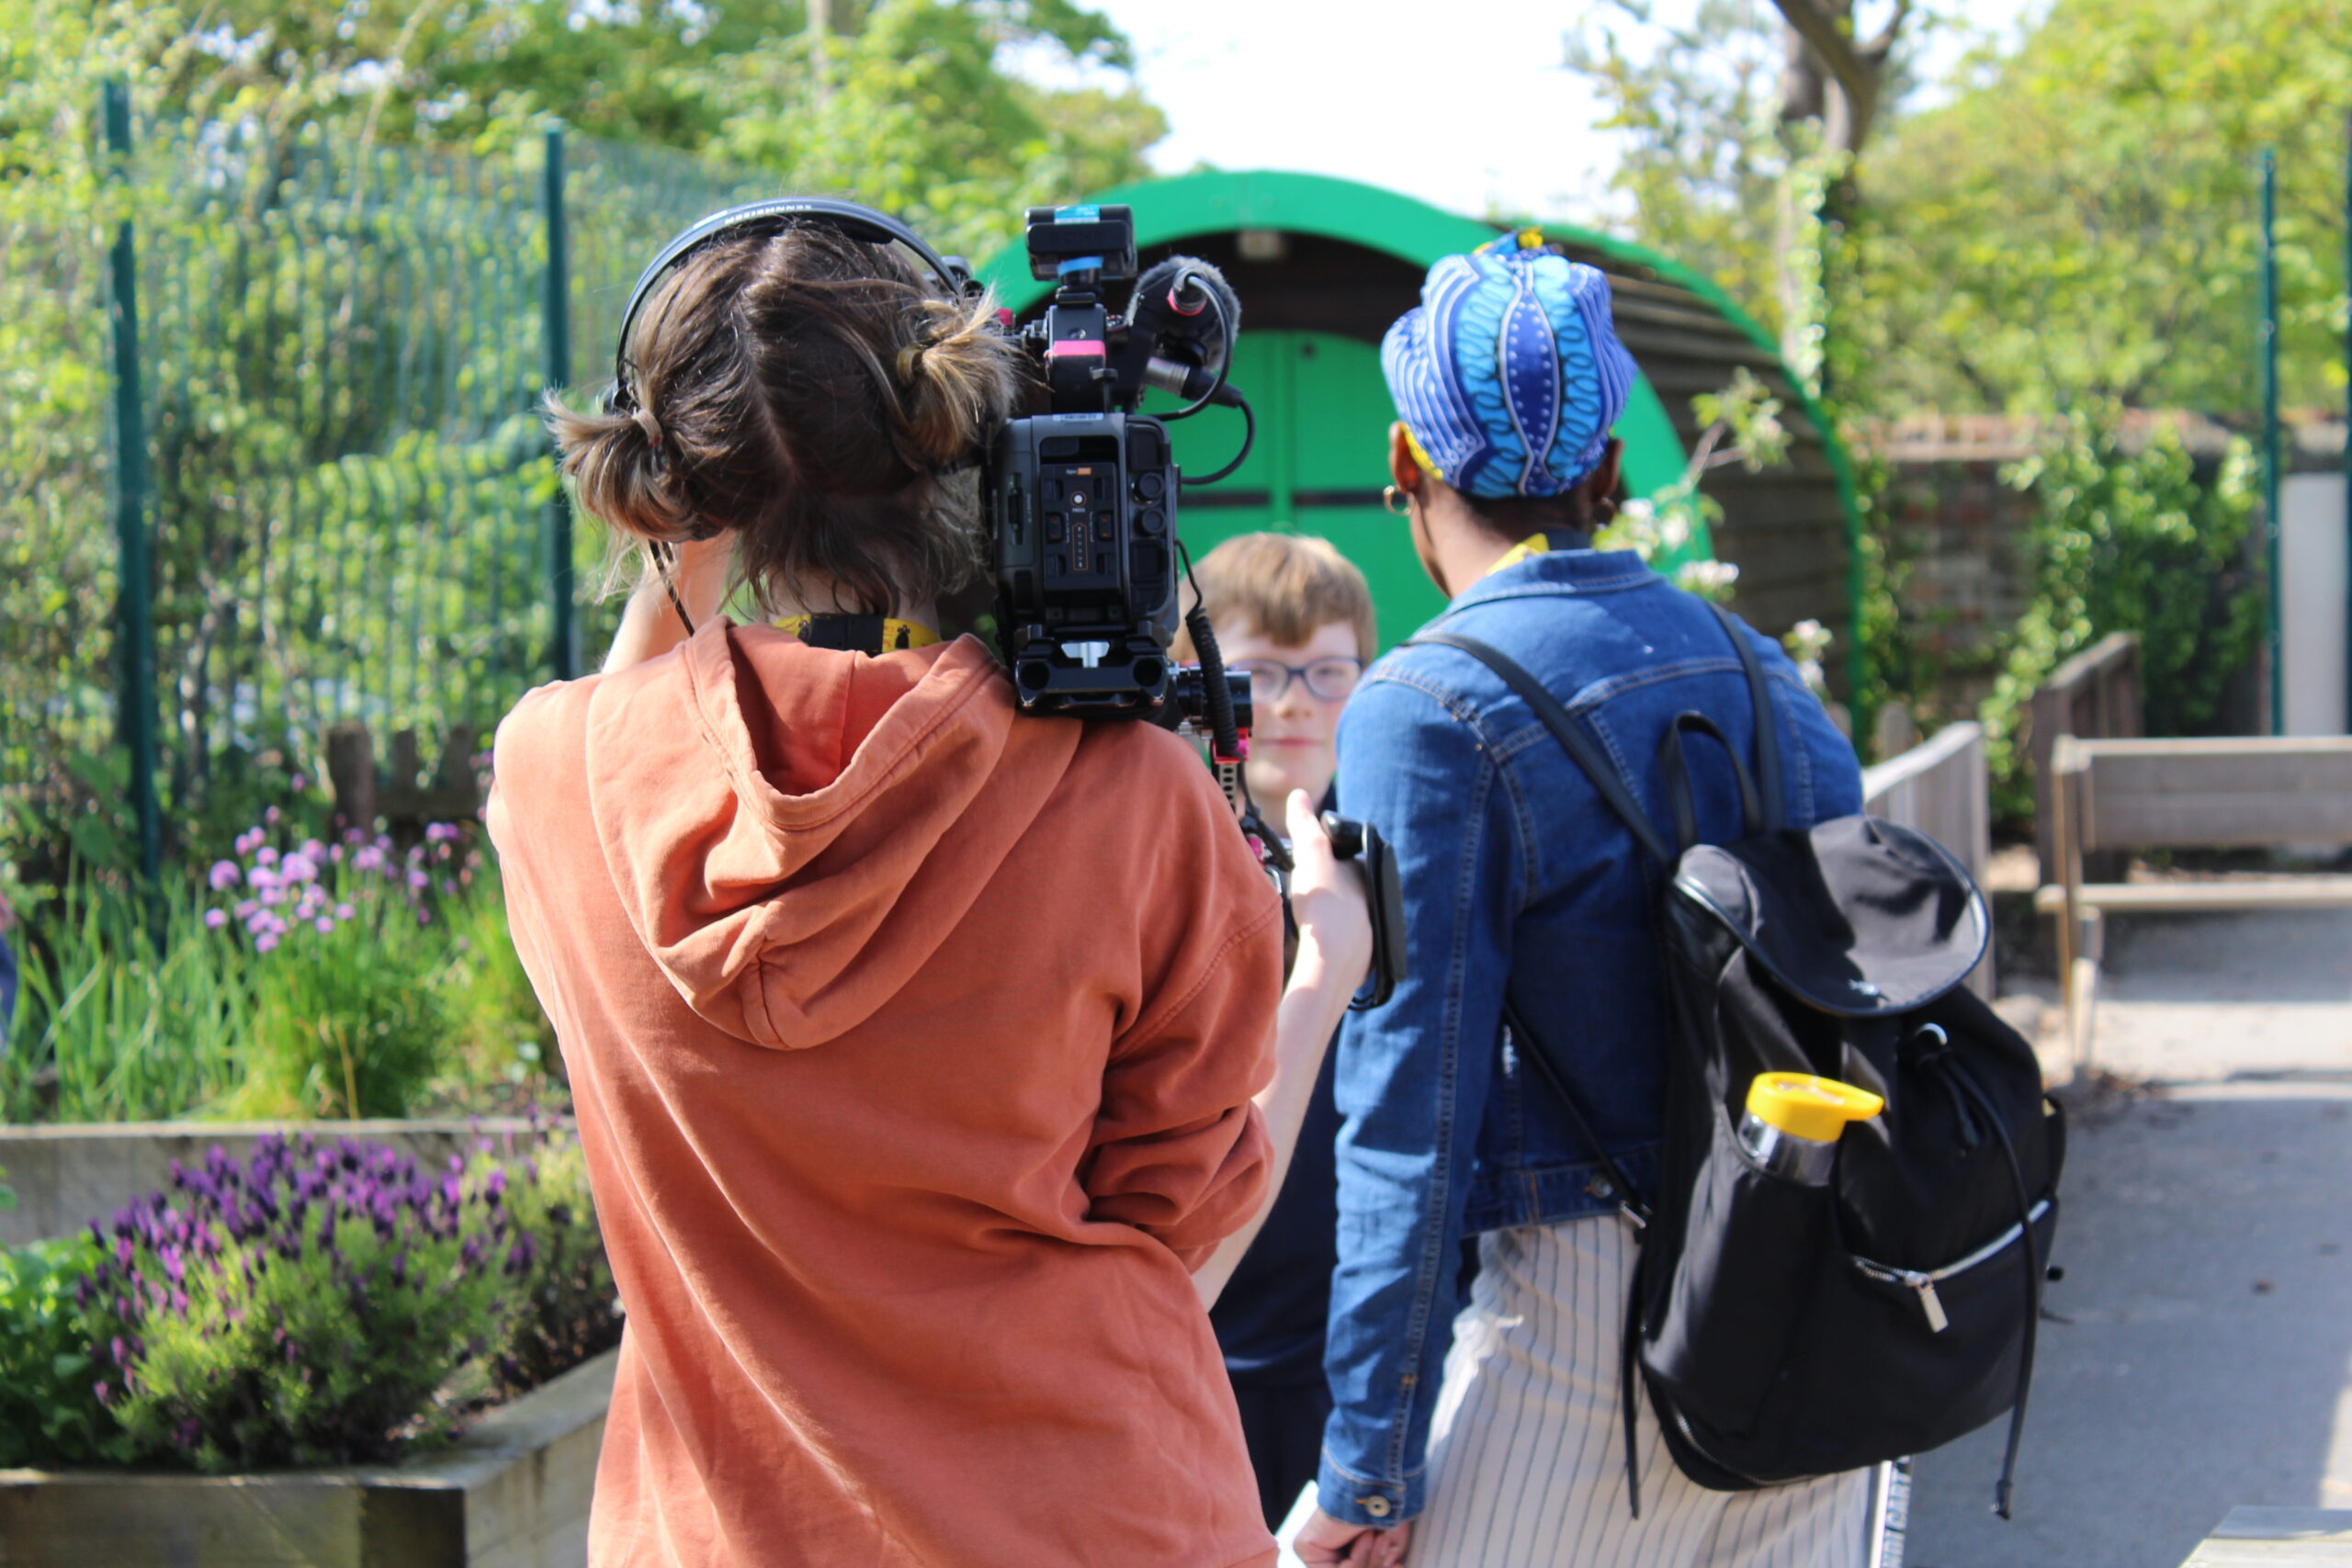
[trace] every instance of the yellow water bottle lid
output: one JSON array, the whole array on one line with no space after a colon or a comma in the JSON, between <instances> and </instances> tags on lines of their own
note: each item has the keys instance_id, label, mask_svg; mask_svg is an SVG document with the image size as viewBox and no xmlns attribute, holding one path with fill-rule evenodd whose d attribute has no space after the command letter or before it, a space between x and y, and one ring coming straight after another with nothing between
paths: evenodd
<instances>
[{"instance_id":1,"label":"yellow water bottle lid","mask_svg":"<svg viewBox=\"0 0 2352 1568\"><path fill-rule=\"evenodd\" d=\"M1777 1072L1758 1075L1753 1081L1747 1099L1747 1109L1764 1122L1795 1137L1821 1143L1836 1142L1848 1122L1878 1116L1885 1104L1882 1097L1838 1080L1809 1074Z\"/></svg>"}]
</instances>

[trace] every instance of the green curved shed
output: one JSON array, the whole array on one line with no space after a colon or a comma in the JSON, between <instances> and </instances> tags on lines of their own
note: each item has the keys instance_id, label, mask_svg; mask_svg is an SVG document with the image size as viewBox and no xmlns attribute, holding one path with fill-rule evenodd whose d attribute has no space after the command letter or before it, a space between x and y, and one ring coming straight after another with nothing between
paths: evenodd
<instances>
[{"instance_id":1,"label":"green curved shed","mask_svg":"<svg viewBox=\"0 0 2352 1568\"><path fill-rule=\"evenodd\" d=\"M1442 603L1419 570L1402 523L1382 510L1386 428L1395 416L1377 364L1377 345L1391 321L1416 303L1425 269L1439 257L1490 241L1501 229L1374 186L1294 172L1206 173L1117 187L1087 199L1131 205L1145 265L1179 249L1219 265L1238 291L1245 319L1232 375L1259 413L1257 448L1227 481L1185 494L1182 529L1196 554L1232 534L1270 526L1324 536L1365 570L1375 595L1384 646L1408 635ZM1758 626L1775 632L1813 618L1837 634L1838 674L1854 677L1857 512L1846 457L1817 408L1789 372L1770 337L1710 282L1658 254L1570 226L1545 223L1545 236L1611 276L1618 333L1642 373L1619 423L1628 492L1648 495L1679 479L1699 428L1690 400L1723 389L1744 366L1780 396L1792 445L1788 463L1753 475L1736 465L1713 470L1702 487L1723 504L1724 522L1696 547L1740 567L1736 604ZM1215 409L1173 428L1180 462L1195 473L1223 466L1240 440L1238 415ZM998 254L982 272L1011 307L1024 312L1042 305L1048 286L1032 279L1018 250Z\"/></svg>"}]
</instances>

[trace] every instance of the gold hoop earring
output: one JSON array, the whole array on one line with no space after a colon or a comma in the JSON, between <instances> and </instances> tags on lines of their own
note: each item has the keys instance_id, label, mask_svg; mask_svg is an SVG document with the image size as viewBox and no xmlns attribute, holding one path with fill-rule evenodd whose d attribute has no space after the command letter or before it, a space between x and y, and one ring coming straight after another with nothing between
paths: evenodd
<instances>
[{"instance_id":1,"label":"gold hoop earring","mask_svg":"<svg viewBox=\"0 0 2352 1568\"><path fill-rule=\"evenodd\" d=\"M1400 504L1401 495L1398 487L1392 483L1385 487L1383 493L1383 508L1391 513L1401 517L1409 515L1409 504Z\"/></svg>"}]
</instances>

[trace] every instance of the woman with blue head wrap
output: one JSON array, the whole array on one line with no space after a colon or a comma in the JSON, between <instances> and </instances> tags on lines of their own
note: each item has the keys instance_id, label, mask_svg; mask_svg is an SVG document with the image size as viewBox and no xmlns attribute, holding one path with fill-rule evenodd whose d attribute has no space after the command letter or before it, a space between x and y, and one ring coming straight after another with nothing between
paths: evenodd
<instances>
[{"instance_id":1,"label":"woman with blue head wrap","mask_svg":"<svg viewBox=\"0 0 2352 1568\"><path fill-rule=\"evenodd\" d=\"M1422 1568L1860 1568L1868 1490L1863 1472L1741 1494L1706 1491L1667 1462L1654 1414L1620 1402L1619 1349L1634 1241L1596 1153L1643 1190L1661 1180L1668 985L1653 939L1652 872L1623 825L1503 677L1458 647L1408 641L1366 671L1339 724L1339 796L1391 846L1406 903L1406 977L1384 1006L1350 1016L1335 1063L1339 1233L1324 1369L1332 1397L1312 1512L1295 1538L1305 1564ZM1792 784L1781 814L1792 829L1860 809L1856 759L1776 643L1724 623L1630 552L1594 547L1616 507L1621 445L1611 434L1637 373L1612 327L1608 278L1525 231L1431 265L1419 304L1385 334L1382 366L1399 416L1391 430L1389 507L1406 516L1423 568L1449 600L1443 630L1498 650L1564 705L1638 799L1663 799L1652 759L1686 715L1703 714L1742 756L1753 750L1760 718L1774 725ZM1710 756L1695 786L1700 836L1720 842L1740 821L1728 766ZM1548 1046L1577 1111L1524 1066L1521 1027ZM1772 694L1760 716L1732 636L1747 638ZM1462 1300L1460 1247L1475 1236L1481 1270ZM1627 1455L1640 1476L1638 1517L1629 1506Z\"/></svg>"},{"instance_id":2,"label":"woman with blue head wrap","mask_svg":"<svg viewBox=\"0 0 2352 1568\"><path fill-rule=\"evenodd\" d=\"M1393 324L1383 345L1382 367L1399 414L1391 437L1392 509L1403 502L1423 565L1442 591L1453 594L1493 568L1498 556L1540 532L1554 547L1589 544L1591 533L1613 515L1621 445L1611 434L1637 371L1614 333L1607 276L1545 246L1535 231L1524 231L1466 254L1444 257L1430 269L1419 304Z\"/></svg>"}]
</instances>

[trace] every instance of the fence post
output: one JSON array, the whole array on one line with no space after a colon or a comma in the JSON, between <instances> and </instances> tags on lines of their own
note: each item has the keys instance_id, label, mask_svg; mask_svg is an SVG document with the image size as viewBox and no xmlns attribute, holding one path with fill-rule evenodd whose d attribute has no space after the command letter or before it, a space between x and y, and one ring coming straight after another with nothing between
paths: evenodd
<instances>
[{"instance_id":1,"label":"fence post","mask_svg":"<svg viewBox=\"0 0 2352 1568\"><path fill-rule=\"evenodd\" d=\"M127 216L119 224L107 258L107 303L114 376L114 519L118 546L117 736L129 755L130 801L138 826L141 870L151 885L160 877L162 840L157 784L157 728L153 572L145 508L149 481L139 346L135 243L132 223ZM131 149L130 101L126 83L111 80L102 85L102 119L111 179L125 179Z\"/></svg>"},{"instance_id":2,"label":"fence post","mask_svg":"<svg viewBox=\"0 0 2352 1568\"><path fill-rule=\"evenodd\" d=\"M2281 555L2282 534L2278 386L2278 293L2276 250L2276 150L2265 148L2261 162L2261 221L2260 228L2261 321L2259 335L2263 423L2263 485L2268 610L2267 642L2269 669L2269 733L2284 734Z\"/></svg>"},{"instance_id":3,"label":"fence post","mask_svg":"<svg viewBox=\"0 0 2352 1568\"><path fill-rule=\"evenodd\" d=\"M544 355L543 378L547 390L560 391L571 384L568 234L566 222L563 134L560 125L545 130L541 197L548 251L542 294ZM551 619L548 660L554 679L570 680L578 673L579 662L571 516L568 499L560 487L544 508L542 532Z\"/></svg>"}]
</instances>

